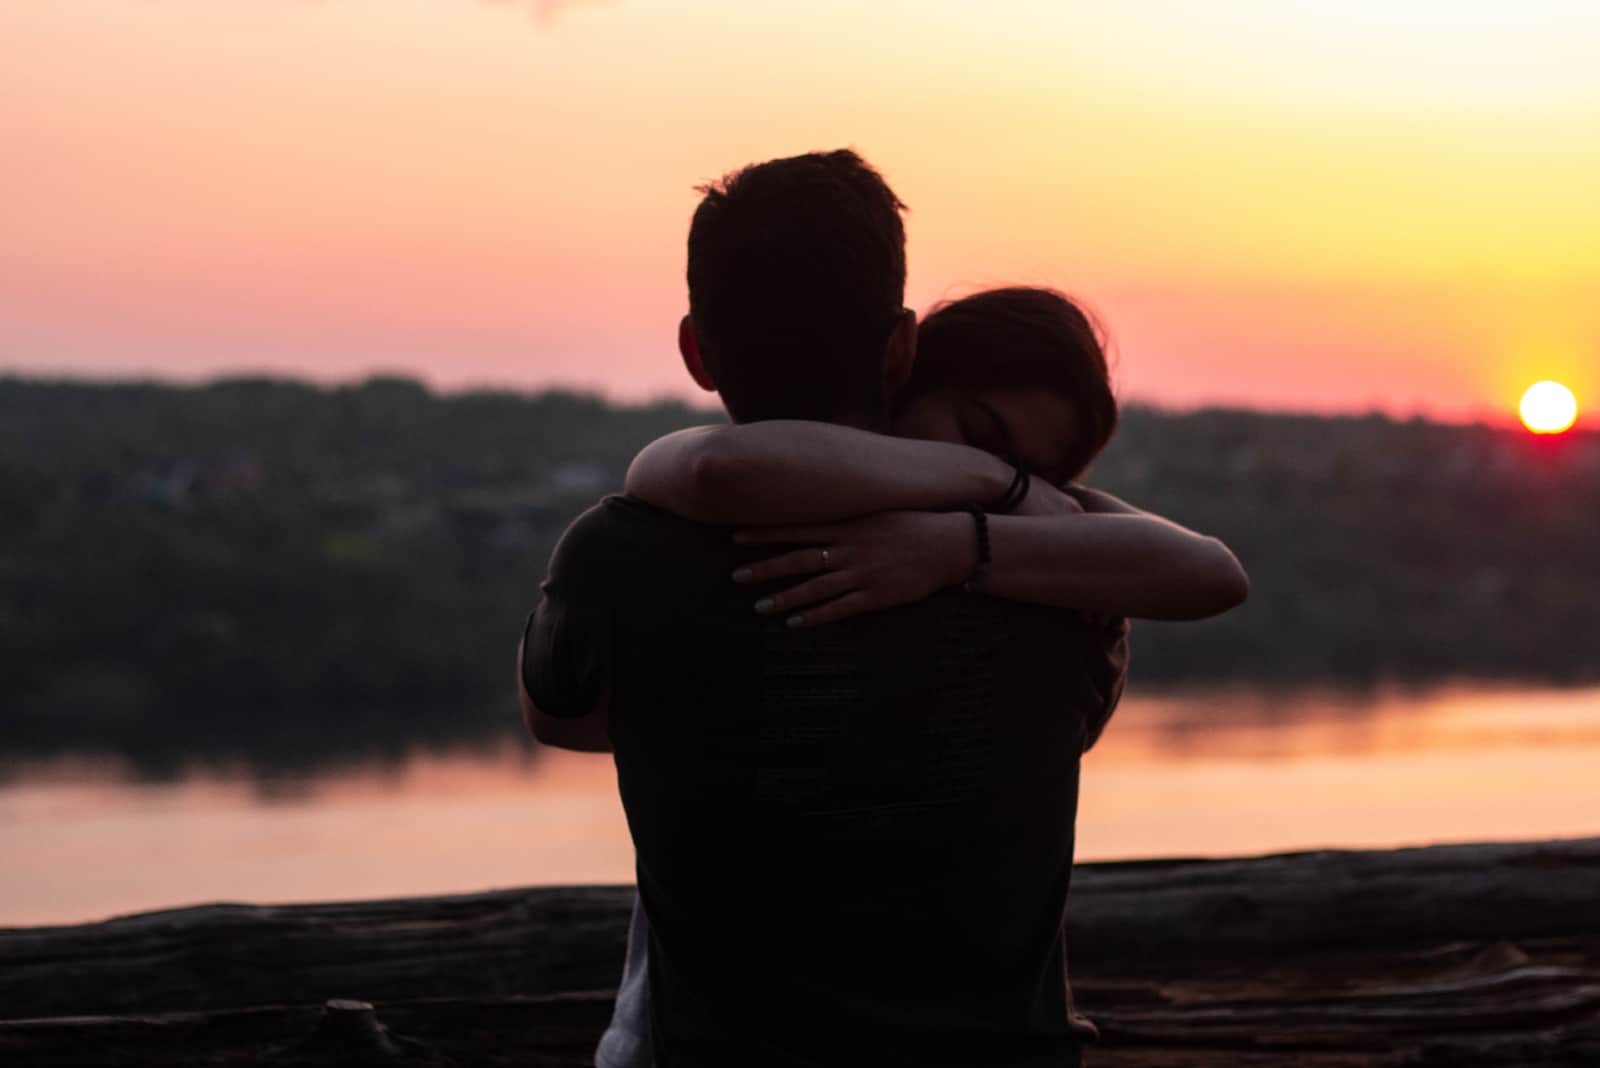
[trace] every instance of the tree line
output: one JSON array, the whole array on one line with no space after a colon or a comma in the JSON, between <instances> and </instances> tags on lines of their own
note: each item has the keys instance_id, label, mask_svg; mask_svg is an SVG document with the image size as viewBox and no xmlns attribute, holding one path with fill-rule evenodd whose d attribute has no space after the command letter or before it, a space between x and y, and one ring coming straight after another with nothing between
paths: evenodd
<instances>
[{"instance_id":1,"label":"tree line","mask_svg":"<svg viewBox=\"0 0 1600 1068\"><path fill-rule=\"evenodd\" d=\"M569 392L436 394L410 379L384 377L334 389L272 379L230 379L199 387L0 379L0 749L14 756L89 749L125 754L153 771L195 759L311 764L341 755L496 737L516 726L510 656L554 542L569 519L617 487L635 450L661 433L717 417L677 402L625 407ZM1422 682L1461 677L1573 682L1596 678L1592 636L1600 632L1600 555L1594 551L1600 500L1600 433L1541 440L1514 430L1368 417L1324 418L1219 410L1177 414L1133 406L1090 481L1230 543L1252 573L1252 599L1227 618L1203 624L1135 626L1134 676L1138 684Z\"/></svg>"}]
</instances>

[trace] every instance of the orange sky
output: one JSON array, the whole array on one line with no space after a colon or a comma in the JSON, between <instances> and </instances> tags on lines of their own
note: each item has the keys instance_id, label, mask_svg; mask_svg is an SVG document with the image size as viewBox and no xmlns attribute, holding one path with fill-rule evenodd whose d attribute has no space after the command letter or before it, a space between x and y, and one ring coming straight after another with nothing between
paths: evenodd
<instances>
[{"instance_id":1,"label":"orange sky","mask_svg":"<svg viewBox=\"0 0 1600 1068\"><path fill-rule=\"evenodd\" d=\"M610 0L4 0L0 27L0 369L63 374L197 376L250 370L346 379L378 368L416 373L442 386L588 384L627 398L686 391L671 342L683 306L682 247L696 183L749 160L851 143L879 165L910 207L911 302L918 306L986 284L1037 281L1061 286L1094 306L1113 333L1123 395L1181 405L1212 402L1461 415L1510 413L1523 384L1546 377L1567 381L1594 415L1600 395L1600 3L1466 0L1221 0L1112 4L917 2L695 3Z\"/></svg>"}]
</instances>

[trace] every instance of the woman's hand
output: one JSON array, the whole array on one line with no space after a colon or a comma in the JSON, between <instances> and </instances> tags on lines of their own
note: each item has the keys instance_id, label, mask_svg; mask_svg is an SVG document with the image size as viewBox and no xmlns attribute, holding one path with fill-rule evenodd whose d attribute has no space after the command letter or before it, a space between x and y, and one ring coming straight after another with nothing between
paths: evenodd
<instances>
[{"instance_id":1,"label":"woman's hand","mask_svg":"<svg viewBox=\"0 0 1600 1068\"><path fill-rule=\"evenodd\" d=\"M733 581L750 585L803 576L807 579L756 602L755 610L762 615L787 614L787 625L806 628L921 600L938 591L959 584L973 572L978 555L974 519L966 512L924 512L898 511L827 525L749 528L736 533L735 542L748 545L809 545L736 569Z\"/></svg>"},{"instance_id":2,"label":"woman's hand","mask_svg":"<svg viewBox=\"0 0 1600 1068\"><path fill-rule=\"evenodd\" d=\"M1030 482L1028 493L1012 514L1028 516L1057 516L1083 513L1086 509L1076 497L1040 478L1033 478Z\"/></svg>"}]
</instances>

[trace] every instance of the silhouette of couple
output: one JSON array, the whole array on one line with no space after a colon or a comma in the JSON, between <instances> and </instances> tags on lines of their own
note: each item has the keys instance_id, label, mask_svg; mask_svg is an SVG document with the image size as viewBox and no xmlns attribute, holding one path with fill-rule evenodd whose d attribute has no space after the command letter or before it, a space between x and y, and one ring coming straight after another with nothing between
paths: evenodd
<instances>
[{"instance_id":1,"label":"silhouette of couple","mask_svg":"<svg viewBox=\"0 0 1600 1068\"><path fill-rule=\"evenodd\" d=\"M1225 545L1074 482L1110 438L1118 419L1101 340L1084 312L1053 290L1009 287L939 306L921 322L905 306L904 207L880 175L853 152L836 150L755 164L705 188L688 236L689 314L680 322L679 349L690 376L719 395L732 423L670 434L639 453L622 496L608 497L572 523L556 550L517 657L524 718L544 744L612 752L637 859L638 899L615 1017L596 1055L599 1066L1056 1066L1080 1064L1095 1029L1073 1009L1064 934L1081 758L1111 715L1125 684L1128 616L1192 620L1225 611L1245 597L1246 577Z\"/></svg>"}]
</instances>

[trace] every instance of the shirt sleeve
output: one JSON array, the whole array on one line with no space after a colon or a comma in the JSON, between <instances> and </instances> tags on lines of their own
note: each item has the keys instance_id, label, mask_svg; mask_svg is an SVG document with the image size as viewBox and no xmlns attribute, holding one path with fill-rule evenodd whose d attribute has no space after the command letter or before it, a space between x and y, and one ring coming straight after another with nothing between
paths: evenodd
<instances>
[{"instance_id":1,"label":"shirt sleeve","mask_svg":"<svg viewBox=\"0 0 1600 1068\"><path fill-rule=\"evenodd\" d=\"M567 529L552 555L538 605L530 612L524 627L524 651L521 666L522 681L530 698L543 714L574 719L591 713L606 689L610 673L615 598L622 562L612 551L604 503L581 516Z\"/></svg>"}]
</instances>

